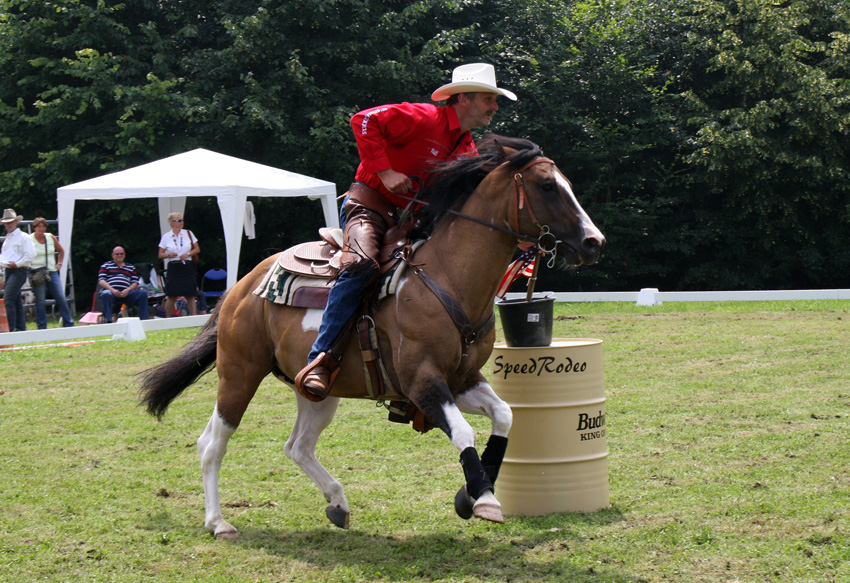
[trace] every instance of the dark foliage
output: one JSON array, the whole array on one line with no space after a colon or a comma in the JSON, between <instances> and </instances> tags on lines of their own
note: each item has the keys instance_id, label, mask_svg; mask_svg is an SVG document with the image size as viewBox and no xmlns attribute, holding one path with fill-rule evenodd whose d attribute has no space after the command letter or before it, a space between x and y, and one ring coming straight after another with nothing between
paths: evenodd
<instances>
[{"instance_id":1,"label":"dark foliage","mask_svg":"<svg viewBox=\"0 0 850 583\"><path fill-rule=\"evenodd\" d=\"M600 264L566 273L542 271L538 289L593 290L848 287L850 283L850 56L850 4L828 0L782 3L754 0L609 1L499 0L465 2L346 0L257 1L133 0L119 4L92 0L0 0L0 187L5 203L28 216L56 216L55 192L58 187L200 147L332 181L345 192L359 160L348 120L356 111L383 103L426 100L460 62L487 61L497 66L499 84L519 94L519 102L503 102L490 130L538 143L573 182L583 205L609 239ZM92 294L96 269L116 243L127 247L130 262L155 262L159 227L153 200L117 204L79 203L71 255L80 300ZM314 236L322 215L315 201L256 200L259 238L243 242L241 274L271 252ZM203 269L224 263L221 223L214 199L187 201L187 224L201 239Z\"/></svg>"}]
</instances>

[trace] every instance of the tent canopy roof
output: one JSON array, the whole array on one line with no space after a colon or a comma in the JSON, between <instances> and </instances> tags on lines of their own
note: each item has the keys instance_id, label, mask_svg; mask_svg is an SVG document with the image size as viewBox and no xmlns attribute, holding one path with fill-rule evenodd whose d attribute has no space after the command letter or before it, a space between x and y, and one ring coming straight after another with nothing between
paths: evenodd
<instances>
[{"instance_id":1,"label":"tent canopy roof","mask_svg":"<svg viewBox=\"0 0 850 583\"><path fill-rule=\"evenodd\" d=\"M103 199L234 195L253 196L307 196L313 199L331 194L335 197L336 189L333 183L202 149L197 149L143 165L62 187L57 190L58 200L69 199Z\"/></svg>"},{"instance_id":2,"label":"tent canopy roof","mask_svg":"<svg viewBox=\"0 0 850 583\"><path fill-rule=\"evenodd\" d=\"M227 283L230 288L236 281L242 231L247 197L279 197L302 196L322 201L325 222L329 226L339 226L336 204L336 188L333 183L202 149L197 149L136 167L61 187L57 191L59 218L60 242L67 249L71 249L74 205L76 200L104 200L146 198L158 198L161 228L164 233L168 228L166 217L170 211L182 212L187 196L213 196L217 198L221 213L227 251ZM63 265L63 282L67 267Z\"/></svg>"}]
</instances>

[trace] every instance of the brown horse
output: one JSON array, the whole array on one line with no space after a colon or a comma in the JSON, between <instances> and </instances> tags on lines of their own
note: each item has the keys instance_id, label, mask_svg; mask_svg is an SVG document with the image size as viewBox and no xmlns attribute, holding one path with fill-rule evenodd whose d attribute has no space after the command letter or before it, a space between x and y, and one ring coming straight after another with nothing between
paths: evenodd
<instances>
[{"instance_id":1,"label":"brown horse","mask_svg":"<svg viewBox=\"0 0 850 583\"><path fill-rule=\"evenodd\" d=\"M409 260L412 266L400 280L395 295L381 302L372 315L377 326L380 352L394 387L441 429L460 452L466 482L456 496L456 510L464 519L473 515L502 523L501 507L492 490L503 457L512 418L509 406L496 396L480 371L491 354L496 332L487 325L493 314L495 292L519 242L533 242L560 265L594 264L606 240L575 199L570 182L536 145L525 140L498 138L481 144L481 156L457 161L436 170L427 192L430 236ZM269 257L235 285L220 302L206 326L175 358L143 373L141 397L149 412L161 418L172 400L215 364L219 378L217 401L209 423L197 442L201 460L206 507L205 527L216 536L235 537L236 529L222 518L217 476L228 444L261 381L271 372L289 385L303 366L321 320L321 310L281 306L251 294L277 258ZM329 398L315 403L296 392L298 415L284 451L315 483L329 503L325 515L337 526L348 527L349 507L341 486L314 457L319 436L332 420L340 398L369 398L359 346L352 336ZM492 420L492 434L480 459L475 447L474 431L461 413L484 415ZM427 283L428 278L454 300L455 319ZM471 326L462 334L456 322L458 308Z\"/></svg>"}]
</instances>

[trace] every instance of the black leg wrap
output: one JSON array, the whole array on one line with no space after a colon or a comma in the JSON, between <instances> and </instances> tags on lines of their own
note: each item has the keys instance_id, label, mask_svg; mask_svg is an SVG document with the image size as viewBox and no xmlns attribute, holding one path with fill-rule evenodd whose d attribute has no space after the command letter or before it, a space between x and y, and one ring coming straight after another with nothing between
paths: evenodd
<instances>
[{"instance_id":1,"label":"black leg wrap","mask_svg":"<svg viewBox=\"0 0 850 583\"><path fill-rule=\"evenodd\" d=\"M484 470L492 483L495 484L499 473L500 467L504 458L508 441L507 437L491 435L484 451L481 456L481 460Z\"/></svg>"},{"instance_id":2,"label":"black leg wrap","mask_svg":"<svg viewBox=\"0 0 850 583\"><path fill-rule=\"evenodd\" d=\"M476 499L487 489L493 490L493 486L492 482L485 471L477 452L474 447L468 447L461 452L460 461L464 471L469 495Z\"/></svg>"}]
</instances>

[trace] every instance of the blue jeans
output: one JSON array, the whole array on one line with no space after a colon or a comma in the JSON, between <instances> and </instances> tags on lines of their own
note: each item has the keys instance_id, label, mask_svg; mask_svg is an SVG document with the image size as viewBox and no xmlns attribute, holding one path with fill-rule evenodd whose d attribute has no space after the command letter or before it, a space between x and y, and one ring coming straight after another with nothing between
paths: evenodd
<instances>
[{"instance_id":1,"label":"blue jeans","mask_svg":"<svg viewBox=\"0 0 850 583\"><path fill-rule=\"evenodd\" d=\"M375 270L364 269L354 272L344 271L330 290L327 307L323 315L318 336L312 346L308 359L308 363L313 361L321 353L329 350L350 319L354 316L360 305L362 296L369 279L374 276Z\"/></svg>"},{"instance_id":2,"label":"blue jeans","mask_svg":"<svg viewBox=\"0 0 850 583\"><path fill-rule=\"evenodd\" d=\"M149 319L148 302L147 292L139 289L135 289L130 291L127 297L123 298L117 298L108 290L101 291L99 296L104 312L104 316L107 323L111 323L113 315L113 304L117 301L120 308L120 304L136 305L139 312L139 318L143 320Z\"/></svg>"},{"instance_id":3,"label":"blue jeans","mask_svg":"<svg viewBox=\"0 0 850 583\"><path fill-rule=\"evenodd\" d=\"M27 281L28 269L24 268L12 269L7 268L5 271L5 283L4 302L10 331L26 331L26 317L23 302L21 295L21 290Z\"/></svg>"},{"instance_id":4,"label":"blue jeans","mask_svg":"<svg viewBox=\"0 0 850 583\"><path fill-rule=\"evenodd\" d=\"M33 287L32 290L35 296L35 318L38 329L47 329L46 302L46 294L49 288L50 293L59 308L64 327L72 327L74 324L64 292L59 272L57 271L49 271L50 281L43 285Z\"/></svg>"},{"instance_id":5,"label":"blue jeans","mask_svg":"<svg viewBox=\"0 0 850 583\"><path fill-rule=\"evenodd\" d=\"M346 220L346 216L345 207L349 198L347 194L342 201L339 211L339 217L340 229L344 229Z\"/></svg>"}]
</instances>

